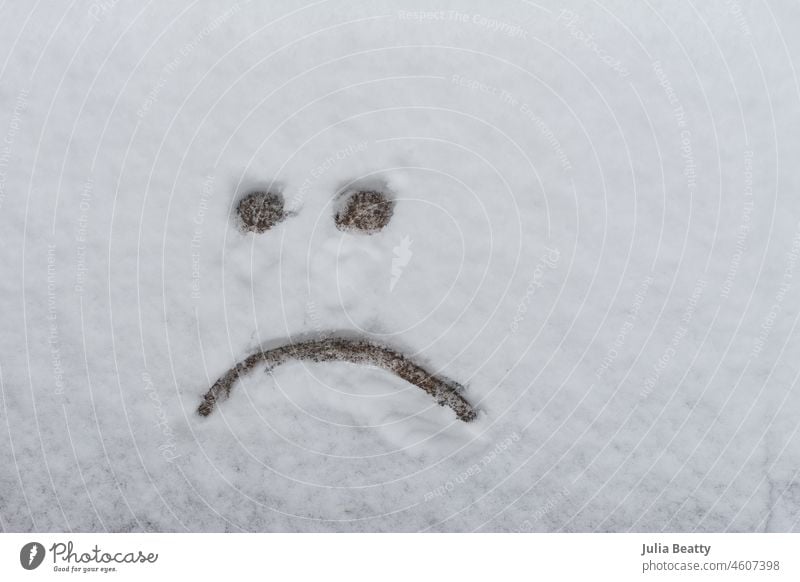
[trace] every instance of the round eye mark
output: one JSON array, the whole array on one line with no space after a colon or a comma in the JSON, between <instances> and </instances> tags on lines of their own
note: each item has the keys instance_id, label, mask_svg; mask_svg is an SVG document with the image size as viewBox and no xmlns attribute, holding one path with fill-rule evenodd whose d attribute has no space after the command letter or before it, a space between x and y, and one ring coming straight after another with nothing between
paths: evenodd
<instances>
[{"instance_id":1,"label":"round eye mark","mask_svg":"<svg viewBox=\"0 0 800 582\"><path fill-rule=\"evenodd\" d=\"M335 214L336 227L343 231L358 231L368 234L373 234L381 230L387 225L393 214L395 202L385 193L373 190L359 190L345 193Z\"/></svg>"},{"instance_id":2,"label":"round eye mark","mask_svg":"<svg viewBox=\"0 0 800 582\"><path fill-rule=\"evenodd\" d=\"M284 209L284 197L280 193L257 191L246 194L241 198L237 206L236 211L239 218L241 229L246 232L264 233L288 216Z\"/></svg>"}]
</instances>

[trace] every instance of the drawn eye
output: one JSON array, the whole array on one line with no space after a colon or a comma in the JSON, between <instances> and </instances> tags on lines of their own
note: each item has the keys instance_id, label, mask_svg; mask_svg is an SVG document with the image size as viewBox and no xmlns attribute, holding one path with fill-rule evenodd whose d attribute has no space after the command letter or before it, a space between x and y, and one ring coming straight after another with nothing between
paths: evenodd
<instances>
[{"instance_id":1,"label":"drawn eye","mask_svg":"<svg viewBox=\"0 0 800 582\"><path fill-rule=\"evenodd\" d=\"M257 191L246 194L240 200L236 209L240 222L241 229L246 232L262 233L268 230L286 218L287 214L284 210L284 197L280 193Z\"/></svg>"},{"instance_id":2,"label":"drawn eye","mask_svg":"<svg viewBox=\"0 0 800 582\"><path fill-rule=\"evenodd\" d=\"M387 194L374 190L358 190L343 193L338 203L338 208L335 214L336 227L343 231L359 231L366 234L373 234L383 229L392 217L395 203Z\"/></svg>"}]
</instances>

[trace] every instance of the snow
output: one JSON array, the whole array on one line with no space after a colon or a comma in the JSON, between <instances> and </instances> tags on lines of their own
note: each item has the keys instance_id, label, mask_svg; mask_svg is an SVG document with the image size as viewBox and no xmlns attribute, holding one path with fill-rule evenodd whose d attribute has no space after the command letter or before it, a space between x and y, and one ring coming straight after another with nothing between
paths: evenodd
<instances>
[{"instance_id":1,"label":"snow","mask_svg":"<svg viewBox=\"0 0 800 582\"><path fill-rule=\"evenodd\" d=\"M788 531L799 529L797 349L800 212L796 167L800 88L793 65L800 43L790 32L800 10L789 2L688 4L572 3L389 2L202 2L143 6L132 2L5 4L0 22L0 202L3 335L0 353L0 527L5 531ZM467 425L418 389L381 370L342 363L293 363L244 377L211 416L195 414L208 386L237 361L262 345L332 331L361 334L396 347L463 386L480 417ZM395 197L395 213L385 229L371 236L338 231L333 220L335 195L350 186L382 187ZM291 216L264 234L240 233L233 216L237 198L257 188L283 192Z\"/></svg>"}]
</instances>

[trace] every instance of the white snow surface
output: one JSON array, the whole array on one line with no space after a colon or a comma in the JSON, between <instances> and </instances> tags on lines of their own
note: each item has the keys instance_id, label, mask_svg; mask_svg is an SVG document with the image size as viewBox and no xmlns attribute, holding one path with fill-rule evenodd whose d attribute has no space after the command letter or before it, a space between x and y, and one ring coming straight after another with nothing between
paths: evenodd
<instances>
[{"instance_id":1,"label":"white snow surface","mask_svg":"<svg viewBox=\"0 0 800 582\"><path fill-rule=\"evenodd\" d=\"M7 531L791 531L800 527L798 406L800 283L800 86L794 64L800 55L800 6L792 2L449 2L129 2L66 3L46 1L5 3L0 10L0 302L4 330L0 337L0 528ZM218 376L258 347L333 332L361 335L396 348L464 386L464 395L480 412L468 425L417 388L379 369L344 363L295 362L243 377L210 417L196 415L202 396ZM333 218L334 197L348 187L382 188L395 198L395 212L386 229L371 236L337 230ZM291 216L264 234L242 234L234 222L237 197L257 188L283 192Z\"/></svg>"}]
</instances>

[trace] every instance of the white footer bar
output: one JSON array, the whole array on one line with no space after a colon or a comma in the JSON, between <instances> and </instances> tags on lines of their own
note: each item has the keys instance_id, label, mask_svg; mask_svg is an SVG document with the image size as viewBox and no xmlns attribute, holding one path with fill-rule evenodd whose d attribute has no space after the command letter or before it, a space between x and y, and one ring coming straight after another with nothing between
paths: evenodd
<instances>
[{"instance_id":1,"label":"white footer bar","mask_svg":"<svg viewBox=\"0 0 800 582\"><path fill-rule=\"evenodd\" d=\"M415 582L423 580L489 581L540 580L715 580L719 581L740 580L771 581L800 580L800 534L1 534L0 539L0 580L217 580L221 582L255 580L303 580L392 581Z\"/></svg>"}]
</instances>

